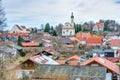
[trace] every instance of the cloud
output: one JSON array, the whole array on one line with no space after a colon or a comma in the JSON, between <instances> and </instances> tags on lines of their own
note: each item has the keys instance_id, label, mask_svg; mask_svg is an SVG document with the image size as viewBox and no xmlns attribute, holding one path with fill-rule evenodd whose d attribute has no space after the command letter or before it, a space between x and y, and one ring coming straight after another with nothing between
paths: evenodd
<instances>
[{"instance_id":1,"label":"cloud","mask_svg":"<svg viewBox=\"0 0 120 80\"><path fill-rule=\"evenodd\" d=\"M120 4L120 0L116 0L115 2L116 4Z\"/></svg>"},{"instance_id":2,"label":"cloud","mask_svg":"<svg viewBox=\"0 0 120 80\"><path fill-rule=\"evenodd\" d=\"M74 12L75 20L76 23L80 23L86 21L92 20L97 21L100 19L114 19L119 21L119 19L120 13L119 15L120 9L120 5L117 4L120 3L120 0L89 0L91 1L85 0L11 0L4 0L3 3L3 4L5 7L6 12L6 16L8 19L8 25L12 26L17 23L29 26L40 26L42 24L46 24L44 23L50 22L50 24L55 25L61 23L69 22L70 20L71 11L72 12Z\"/></svg>"}]
</instances>

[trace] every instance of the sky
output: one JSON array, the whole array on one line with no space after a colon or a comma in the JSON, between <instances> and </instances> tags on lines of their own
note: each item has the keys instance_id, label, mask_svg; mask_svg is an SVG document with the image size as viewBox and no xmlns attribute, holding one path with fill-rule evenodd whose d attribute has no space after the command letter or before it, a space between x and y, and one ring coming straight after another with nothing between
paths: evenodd
<instances>
[{"instance_id":1,"label":"sky","mask_svg":"<svg viewBox=\"0 0 120 80\"><path fill-rule=\"evenodd\" d=\"M66 22L70 22L71 11L72 12L74 13L74 19L75 23L83 23L91 20L95 22L99 21L99 19L110 19L115 20L118 22L120 22L120 0L3 0L2 4L5 9L7 21L8 26L11 27L16 24L20 25L24 25L28 27L36 27L40 28L41 24L46 24L48 21L51 25L55 26L59 24L60 23L64 24Z\"/></svg>"}]
</instances>

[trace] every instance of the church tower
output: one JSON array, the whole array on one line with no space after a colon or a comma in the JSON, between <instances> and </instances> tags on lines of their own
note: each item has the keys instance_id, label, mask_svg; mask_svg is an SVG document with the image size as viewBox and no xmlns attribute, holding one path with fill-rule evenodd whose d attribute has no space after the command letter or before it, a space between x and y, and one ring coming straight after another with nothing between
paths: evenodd
<instances>
[{"instance_id":1,"label":"church tower","mask_svg":"<svg viewBox=\"0 0 120 80\"><path fill-rule=\"evenodd\" d=\"M71 17L71 22L69 23L70 22L66 22L62 28L62 36L74 36L75 34L74 22L74 18L73 13L72 11L71 15L70 19Z\"/></svg>"},{"instance_id":2,"label":"church tower","mask_svg":"<svg viewBox=\"0 0 120 80\"><path fill-rule=\"evenodd\" d=\"M72 11L71 16L71 24L73 28L74 26L74 16Z\"/></svg>"}]
</instances>

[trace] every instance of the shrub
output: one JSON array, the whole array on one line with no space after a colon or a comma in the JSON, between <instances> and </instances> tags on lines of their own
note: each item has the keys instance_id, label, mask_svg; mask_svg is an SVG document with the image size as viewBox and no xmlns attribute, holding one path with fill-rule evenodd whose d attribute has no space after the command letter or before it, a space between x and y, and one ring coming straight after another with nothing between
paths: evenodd
<instances>
[{"instance_id":1,"label":"shrub","mask_svg":"<svg viewBox=\"0 0 120 80\"><path fill-rule=\"evenodd\" d=\"M43 44L41 43L39 43L39 47L43 47Z\"/></svg>"},{"instance_id":2,"label":"shrub","mask_svg":"<svg viewBox=\"0 0 120 80\"><path fill-rule=\"evenodd\" d=\"M26 55L25 51L21 50L20 55L22 57L24 57Z\"/></svg>"}]
</instances>

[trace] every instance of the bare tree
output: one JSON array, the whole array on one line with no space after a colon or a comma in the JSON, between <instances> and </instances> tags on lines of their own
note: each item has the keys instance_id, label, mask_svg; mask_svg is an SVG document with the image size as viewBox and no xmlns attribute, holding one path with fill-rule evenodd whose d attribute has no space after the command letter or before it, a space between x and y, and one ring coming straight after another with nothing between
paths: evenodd
<instances>
[{"instance_id":1,"label":"bare tree","mask_svg":"<svg viewBox=\"0 0 120 80\"><path fill-rule=\"evenodd\" d=\"M2 0L0 0L0 31L2 31L6 28L4 27L7 27L7 25L5 21L6 21L4 9L2 6Z\"/></svg>"}]
</instances>

